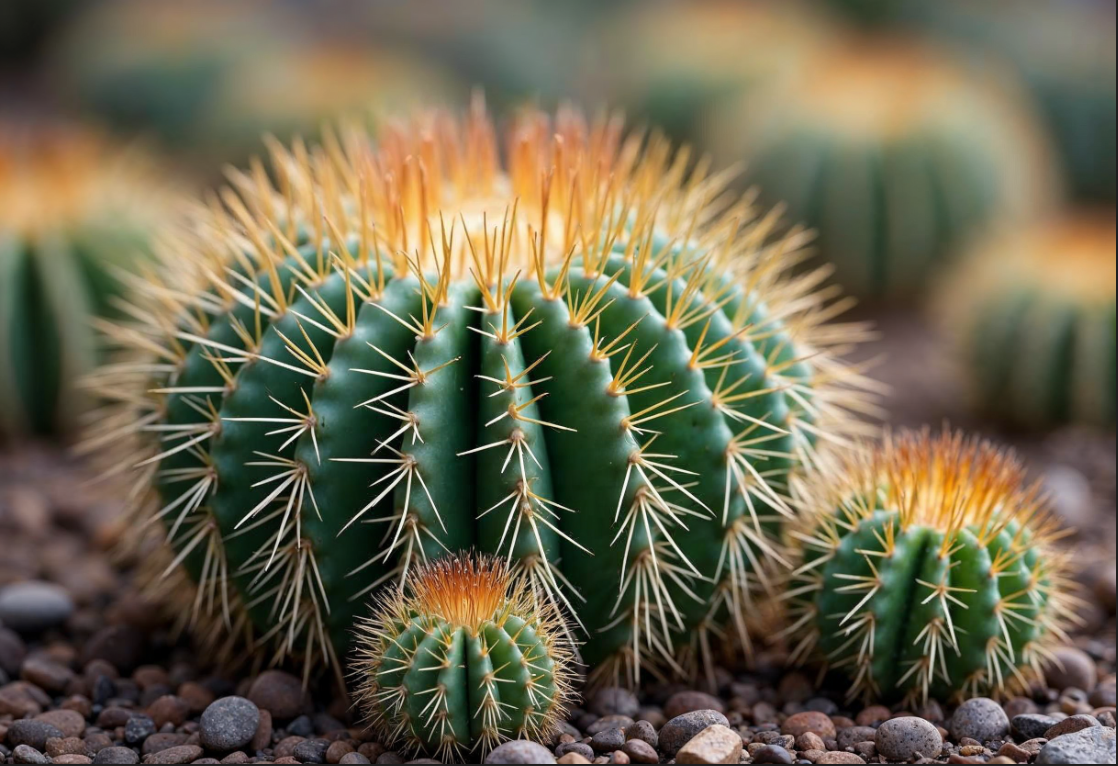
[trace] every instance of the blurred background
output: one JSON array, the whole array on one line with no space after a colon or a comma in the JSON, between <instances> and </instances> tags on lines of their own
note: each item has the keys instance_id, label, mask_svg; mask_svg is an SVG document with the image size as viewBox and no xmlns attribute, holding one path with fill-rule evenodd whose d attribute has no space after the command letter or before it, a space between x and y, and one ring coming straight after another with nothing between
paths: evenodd
<instances>
[{"instance_id":1,"label":"blurred background","mask_svg":"<svg viewBox=\"0 0 1118 766\"><path fill-rule=\"evenodd\" d=\"M369 120L431 104L463 105L478 87L499 116L527 103L624 109L631 124L657 127L722 165L739 164L741 190L757 187L759 209L783 204L786 221L815 229L817 262L832 264L835 280L859 301L852 316L876 322L881 340L857 352L887 386L884 419L895 424L952 423L997 436L1022 450L1048 481L1062 515L1085 530L1086 559L1099 566L1091 581L1113 613L1115 456L1115 5L1101 0L906 0L555 2L342 2L3 0L0 4L0 439L12 455L0 468L0 527L22 518L2 496L22 478L55 469L30 449L28 435L49 439L72 432L83 408L75 380L97 356L86 316L112 315L119 275L137 267L179 198L219 183L226 164L242 164L262 149L260 134L311 136L339 115ZM0 583L53 564L47 555L20 563L19 553L0 558Z\"/></svg>"}]
</instances>

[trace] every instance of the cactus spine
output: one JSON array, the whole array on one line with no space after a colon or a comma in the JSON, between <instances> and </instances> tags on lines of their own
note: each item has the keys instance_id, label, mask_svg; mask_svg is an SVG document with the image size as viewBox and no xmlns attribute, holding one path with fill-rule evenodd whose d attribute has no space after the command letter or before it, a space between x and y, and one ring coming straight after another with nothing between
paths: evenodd
<instances>
[{"instance_id":1,"label":"cactus spine","mask_svg":"<svg viewBox=\"0 0 1118 766\"><path fill-rule=\"evenodd\" d=\"M787 512L787 474L812 460L817 439L839 439L856 426L847 411L864 403L861 378L829 352L859 338L863 329L827 324L843 307L818 290L820 274L787 276L803 237L772 238L775 216L757 217L722 193L727 177L694 167L659 138L626 137L615 118L587 124L576 113L526 114L512 127L504 168L485 109L477 104L462 122L442 114L385 130L377 147L360 133L329 138L323 148L271 146L277 189L259 163L221 196L192 239L180 242L160 276L135 296L143 314L159 320L114 332L136 354L167 359L171 373L155 382L127 360L107 373L124 408L90 444L118 443L130 451L115 462L141 468L139 513L162 519L171 573L183 565L195 595L188 615L219 637L244 628L277 647L277 659L301 653L309 669L344 652L365 594L408 577L418 564L470 547L507 557L538 598L558 602L578 620L583 657L603 679L636 678L641 667L655 661L678 670L677 652L732 616L742 629L756 564L772 552L773 521ZM119 422L139 424L122 440Z\"/></svg>"},{"instance_id":2,"label":"cactus spine","mask_svg":"<svg viewBox=\"0 0 1118 766\"><path fill-rule=\"evenodd\" d=\"M876 450L852 454L834 471L806 483L799 498L800 517L788 532L799 557L786 596L791 616L787 634L799 638L793 656L820 661L850 677L850 697L920 700L1005 693L1023 689L1040 669L1053 642L1061 638L1069 604L1062 557L1050 545L1060 534L1035 485L1027 485L1019 462L989 444L948 432L934 438L926 432L889 437Z\"/></svg>"},{"instance_id":3,"label":"cactus spine","mask_svg":"<svg viewBox=\"0 0 1118 766\"><path fill-rule=\"evenodd\" d=\"M512 580L505 560L494 557L450 557L420 566L405 587L394 587L380 597L372 617L362 621L358 630L357 655L353 675L358 684L357 704L390 743L401 741L411 748L459 758L466 752L485 752L510 737L544 738L564 713L572 676L563 620L554 603L533 598L528 580Z\"/></svg>"}]
</instances>

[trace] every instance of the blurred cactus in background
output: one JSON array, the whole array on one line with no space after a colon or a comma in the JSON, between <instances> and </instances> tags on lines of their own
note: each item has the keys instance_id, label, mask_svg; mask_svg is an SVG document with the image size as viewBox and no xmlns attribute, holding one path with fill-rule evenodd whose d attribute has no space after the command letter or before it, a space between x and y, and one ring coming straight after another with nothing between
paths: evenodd
<instances>
[{"instance_id":1,"label":"blurred cactus in background","mask_svg":"<svg viewBox=\"0 0 1118 766\"><path fill-rule=\"evenodd\" d=\"M748 158L747 180L759 184L765 201L787 201L792 220L802 220L817 230L819 252L834 264L839 282L856 295L881 299L905 297L922 289L926 280L969 236L999 218L1029 215L1045 207L1058 192L1051 154L1028 107L1015 98L1013 87L993 78L978 78L953 65L949 58L908 38L855 38L822 51L797 73L761 93L746 94L711 123L708 143L720 158Z\"/></svg>"},{"instance_id":2,"label":"blurred cactus in background","mask_svg":"<svg viewBox=\"0 0 1118 766\"><path fill-rule=\"evenodd\" d=\"M138 157L126 156L92 135L40 126L0 125L0 437L71 429L84 401L74 381L93 366L97 355L91 317L116 315L113 299L122 289L115 271L131 269L147 248L150 227L161 214L160 195Z\"/></svg>"},{"instance_id":3,"label":"blurred cactus in background","mask_svg":"<svg viewBox=\"0 0 1118 766\"><path fill-rule=\"evenodd\" d=\"M939 311L956 344L960 369L970 381L975 403L984 413L1018 426L1047 426L1078 422L1114 427L1115 419L1116 380L1115 295L1115 225L1112 213L1076 212L1060 218L1002 232L982 243L972 257L961 263L940 291Z\"/></svg>"}]
</instances>

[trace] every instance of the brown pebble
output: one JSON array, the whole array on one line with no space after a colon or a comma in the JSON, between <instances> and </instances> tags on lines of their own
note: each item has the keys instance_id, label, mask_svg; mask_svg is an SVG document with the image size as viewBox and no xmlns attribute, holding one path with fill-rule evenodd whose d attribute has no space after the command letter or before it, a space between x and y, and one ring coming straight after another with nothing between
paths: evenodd
<instances>
[{"instance_id":1,"label":"brown pebble","mask_svg":"<svg viewBox=\"0 0 1118 766\"><path fill-rule=\"evenodd\" d=\"M720 713L725 713L724 703L718 698L700 691L689 690L675 693L668 699L663 708L664 715L670 719L680 715L698 710L715 710Z\"/></svg>"},{"instance_id":2,"label":"brown pebble","mask_svg":"<svg viewBox=\"0 0 1118 766\"><path fill-rule=\"evenodd\" d=\"M378 742L363 742L358 748L358 752L367 758L371 762L376 762L379 757L385 752L385 747Z\"/></svg>"},{"instance_id":3,"label":"brown pebble","mask_svg":"<svg viewBox=\"0 0 1118 766\"><path fill-rule=\"evenodd\" d=\"M103 749L114 746L113 739L103 732L91 733L87 732L83 740L87 751L95 755Z\"/></svg>"},{"instance_id":4,"label":"brown pebble","mask_svg":"<svg viewBox=\"0 0 1118 766\"><path fill-rule=\"evenodd\" d=\"M147 755L171 748L189 744L198 744L187 742L188 738L186 734L173 733L170 732L166 733L157 733L146 738L143 743L141 755Z\"/></svg>"},{"instance_id":5,"label":"brown pebble","mask_svg":"<svg viewBox=\"0 0 1118 766\"><path fill-rule=\"evenodd\" d=\"M1023 748L1016 744L1007 742L1003 744L1001 748L997 751L997 756L1009 758L1013 763L1025 763L1029 760L1031 753Z\"/></svg>"},{"instance_id":6,"label":"brown pebble","mask_svg":"<svg viewBox=\"0 0 1118 766\"><path fill-rule=\"evenodd\" d=\"M204 711L215 699L214 694L206 687L194 682L187 682L178 687L177 696L183 700L189 707L192 714L198 714Z\"/></svg>"},{"instance_id":7,"label":"brown pebble","mask_svg":"<svg viewBox=\"0 0 1118 766\"><path fill-rule=\"evenodd\" d=\"M63 738L52 738L47 740L45 750L46 754L52 757L73 754L87 755L86 743L78 737L65 737Z\"/></svg>"},{"instance_id":8,"label":"brown pebble","mask_svg":"<svg viewBox=\"0 0 1118 766\"><path fill-rule=\"evenodd\" d=\"M329 764L338 764L343 756L354 751L354 747L344 740L339 740L332 743L328 748L326 754L326 762Z\"/></svg>"},{"instance_id":9,"label":"brown pebble","mask_svg":"<svg viewBox=\"0 0 1118 766\"><path fill-rule=\"evenodd\" d=\"M306 739L305 738L292 735L281 740L275 745L274 754L277 759L293 755L295 747Z\"/></svg>"},{"instance_id":10,"label":"brown pebble","mask_svg":"<svg viewBox=\"0 0 1118 766\"><path fill-rule=\"evenodd\" d=\"M309 696L303 688L301 680L283 671L269 670L261 674L252 684L246 697L261 709L270 712L275 720L285 721L294 719L309 708Z\"/></svg>"},{"instance_id":11,"label":"brown pebble","mask_svg":"<svg viewBox=\"0 0 1118 766\"><path fill-rule=\"evenodd\" d=\"M1059 691L1071 688L1086 690L1094 688L1097 682L1097 669L1094 660L1084 652L1076 648L1064 646L1054 650L1052 659L1045 670L1045 678L1049 686Z\"/></svg>"},{"instance_id":12,"label":"brown pebble","mask_svg":"<svg viewBox=\"0 0 1118 766\"><path fill-rule=\"evenodd\" d=\"M675 759L677 764L735 764L739 762L742 749L742 740L737 732L721 724L715 724L704 729L679 749Z\"/></svg>"},{"instance_id":13,"label":"brown pebble","mask_svg":"<svg viewBox=\"0 0 1118 766\"><path fill-rule=\"evenodd\" d=\"M1059 736L1076 732L1088 728L1096 727L1100 726L1099 722L1093 717L1088 715L1074 715L1058 722L1047 730L1044 734L1045 739L1051 740Z\"/></svg>"},{"instance_id":14,"label":"brown pebble","mask_svg":"<svg viewBox=\"0 0 1118 766\"><path fill-rule=\"evenodd\" d=\"M1011 764L1018 763L1011 758L1004 756L994 756L985 763L992 764Z\"/></svg>"},{"instance_id":15,"label":"brown pebble","mask_svg":"<svg viewBox=\"0 0 1118 766\"><path fill-rule=\"evenodd\" d=\"M620 750L612 752L609 758L609 762L615 764L622 764L626 765L630 764L629 756L624 752Z\"/></svg>"},{"instance_id":16,"label":"brown pebble","mask_svg":"<svg viewBox=\"0 0 1118 766\"><path fill-rule=\"evenodd\" d=\"M49 692L58 693L64 692L71 681L75 678L75 674L69 668L54 660L40 656L30 656L23 663L21 669L21 678Z\"/></svg>"},{"instance_id":17,"label":"brown pebble","mask_svg":"<svg viewBox=\"0 0 1118 766\"><path fill-rule=\"evenodd\" d=\"M797 737L804 733L811 732L816 734L823 738L832 738L836 736L836 729L829 716L819 712L811 711L806 711L788 717L781 726L782 733Z\"/></svg>"},{"instance_id":18,"label":"brown pebble","mask_svg":"<svg viewBox=\"0 0 1118 766\"><path fill-rule=\"evenodd\" d=\"M194 745L182 745L145 756L143 762L147 764L185 764L190 763L203 756L204 752L201 747Z\"/></svg>"},{"instance_id":19,"label":"brown pebble","mask_svg":"<svg viewBox=\"0 0 1118 766\"><path fill-rule=\"evenodd\" d=\"M655 764L659 762L659 757L655 748L647 742L642 739L629 739L622 748L632 763L643 764Z\"/></svg>"},{"instance_id":20,"label":"brown pebble","mask_svg":"<svg viewBox=\"0 0 1118 766\"><path fill-rule=\"evenodd\" d=\"M170 686L170 680L167 671L161 667L154 665L145 665L136 669L132 675L132 680L143 690L156 686L165 687Z\"/></svg>"},{"instance_id":21,"label":"brown pebble","mask_svg":"<svg viewBox=\"0 0 1118 766\"><path fill-rule=\"evenodd\" d=\"M977 756L986 754L986 748L981 745L967 745L959 749L959 754L963 756Z\"/></svg>"},{"instance_id":22,"label":"brown pebble","mask_svg":"<svg viewBox=\"0 0 1118 766\"><path fill-rule=\"evenodd\" d=\"M190 706L182 699L173 695L164 695L157 699L148 706L147 713L153 720L157 729L161 729L165 724L169 723L176 727L181 726L186 720L190 712Z\"/></svg>"},{"instance_id":23,"label":"brown pebble","mask_svg":"<svg viewBox=\"0 0 1118 766\"><path fill-rule=\"evenodd\" d=\"M783 676L778 685L777 693L784 702L802 703L809 699L815 692L815 685L801 672L792 672Z\"/></svg>"},{"instance_id":24,"label":"brown pebble","mask_svg":"<svg viewBox=\"0 0 1118 766\"><path fill-rule=\"evenodd\" d=\"M796 749L801 751L814 750L827 750L822 737L812 731L808 731L796 737L795 745Z\"/></svg>"},{"instance_id":25,"label":"brown pebble","mask_svg":"<svg viewBox=\"0 0 1118 766\"><path fill-rule=\"evenodd\" d=\"M855 723L860 726L876 726L885 721L893 717L891 711L886 707L879 705L872 705L865 708L856 715Z\"/></svg>"},{"instance_id":26,"label":"brown pebble","mask_svg":"<svg viewBox=\"0 0 1118 766\"><path fill-rule=\"evenodd\" d=\"M842 751L827 751L814 763L821 764L864 764L866 760L855 754Z\"/></svg>"},{"instance_id":27,"label":"brown pebble","mask_svg":"<svg viewBox=\"0 0 1118 766\"><path fill-rule=\"evenodd\" d=\"M89 718L92 713L92 704L89 699L81 695L72 695L64 700L61 705L62 709L72 710L80 714L84 718Z\"/></svg>"},{"instance_id":28,"label":"brown pebble","mask_svg":"<svg viewBox=\"0 0 1118 766\"><path fill-rule=\"evenodd\" d=\"M53 763L58 764L88 764L92 763L92 759L86 755L80 754L74 754L64 754L57 757L53 758Z\"/></svg>"},{"instance_id":29,"label":"brown pebble","mask_svg":"<svg viewBox=\"0 0 1118 766\"><path fill-rule=\"evenodd\" d=\"M562 764L589 764L592 762L576 752L568 752L557 759L557 763Z\"/></svg>"},{"instance_id":30,"label":"brown pebble","mask_svg":"<svg viewBox=\"0 0 1118 766\"><path fill-rule=\"evenodd\" d=\"M255 753L270 746L272 742L273 732L273 724L271 714L265 710L259 710L259 722L255 733L248 746L249 753Z\"/></svg>"},{"instance_id":31,"label":"brown pebble","mask_svg":"<svg viewBox=\"0 0 1118 766\"><path fill-rule=\"evenodd\" d=\"M221 759L220 763L225 764L240 764L249 763L251 760L250 756L242 751L235 751Z\"/></svg>"},{"instance_id":32,"label":"brown pebble","mask_svg":"<svg viewBox=\"0 0 1118 766\"><path fill-rule=\"evenodd\" d=\"M36 716L36 720L48 723L58 728L65 737L79 737L84 733L86 726L85 719L77 712L70 710L63 710L59 709L46 712Z\"/></svg>"}]
</instances>

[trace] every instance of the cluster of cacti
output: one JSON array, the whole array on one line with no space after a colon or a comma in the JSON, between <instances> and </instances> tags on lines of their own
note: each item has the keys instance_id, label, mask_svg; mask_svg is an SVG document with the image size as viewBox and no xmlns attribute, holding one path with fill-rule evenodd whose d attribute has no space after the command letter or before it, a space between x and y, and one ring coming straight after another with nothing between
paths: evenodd
<instances>
[{"instance_id":1,"label":"cluster of cacti","mask_svg":"<svg viewBox=\"0 0 1118 766\"><path fill-rule=\"evenodd\" d=\"M72 428L86 400L73 384L96 363L96 340L90 317L116 315L113 298L123 291L116 270L131 267L146 248L149 230L157 214L159 192L135 157L129 158L91 135L39 126L0 125L0 438L27 433L43 433Z\"/></svg>"},{"instance_id":2,"label":"cluster of cacti","mask_svg":"<svg viewBox=\"0 0 1118 766\"><path fill-rule=\"evenodd\" d=\"M747 179L760 185L762 199L787 203L791 217L817 229L820 255L834 264L839 282L857 296L897 299L922 287L931 273L970 235L996 219L1030 214L1047 203L1056 186L1050 155L1030 111L999 83L972 74L912 39L856 39L822 52L799 75L762 94L749 94L710 125L707 142L721 157L749 157Z\"/></svg>"},{"instance_id":3,"label":"cluster of cacti","mask_svg":"<svg viewBox=\"0 0 1118 766\"><path fill-rule=\"evenodd\" d=\"M1049 426L1073 421L1113 427L1116 411L1115 348L1115 226L1113 213L1098 211L1066 215L993 235L980 243L971 257L960 263L939 290L939 313L956 346L959 372L968 380L975 405L984 413L1019 426Z\"/></svg>"},{"instance_id":4,"label":"cluster of cacti","mask_svg":"<svg viewBox=\"0 0 1118 766\"><path fill-rule=\"evenodd\" d=\"M357 683L356 704L388 743L401 743L413 750L433 752L444 757L487 751L509 738L545 739L564 714L573 678L570 650L565 641L563 619L555 604L537 601L524 581L513 582L507 565L500 557L451 557L421 566L405 587L395 587L379 600L373 617L359 624L357 657L352 674Z\"/></svg>"},{"instance_id":5,"label":"cluster of cacti","mask_svg":"<svg viewBox=\"0 0 1118 766\"><path fill-rule=\"evenodd\" d=\"M1028 484L1019 462L989 444L946 431L936 438L925 432L890 437L869 452L850 452L836 465L798 488L799 519L788 529L788 541L795 551L795 568L784 595L791 614L786 632L795 642L794 657L820 661L849 678L851 697L921 700L1004 693L1026 688L1050 655L1049 647L1062 637L1069 606L1063 558L1050 544L1060 535L1037 486Z\"/></svg>"},{"instance_id":6,"label":"cluster of cacti","mask_svg":"<svg viewBox=\"0 0 1118 766\"><path fill-rule=\"evenodd\" d=\"M460 119L439 113L387 130L374 145L359 131L328 139L323 148L272 144L272 167L237 176L188 235L171 242L160 267L133 295L135 321L109 330L128 351L99 377L104 394L118 400L86 445L124 469L138 468L136 508L166 538L164 573L180 573L173 589L183 613L217 638L251 633L253 643L305 658L308 672L346 651L365 598L385 583L405 581L418 564L466 548L502 555L537 598L559 604L575 619L582 657L602 679L635 678L641 667L660 662L674 668L730 619L743 633L759 561L773 555L777 523L787 512L788 473L815 462L814 445L859 429L849 410L865 406L864 381L835 353L860 340L864 328L829 323L843 308L817 272L792 274L802 236L772 237L776 216L753 217L748 202L725 194L727 180L660 139L625 134L620 120L526 112L509 128L505 162L483 106Z\"/></svg>"},{"instance_id":7,"label":"cluster of cacti","mask_svg":"<svg viewBox=\"0 0 1118 766\"><path fill-rule=\"evenodd\" d=\"M828 21L800 2L742 3L729 0L699 3L638 3L625 6L601 24L594 56L586 58L590 66L583 76L593 84L589 90L599 89L622 99L636 117L666 131L676 139L697 139L719 103L773 84L799 69L832 30Z\"/></svg>"}]
</instances>

